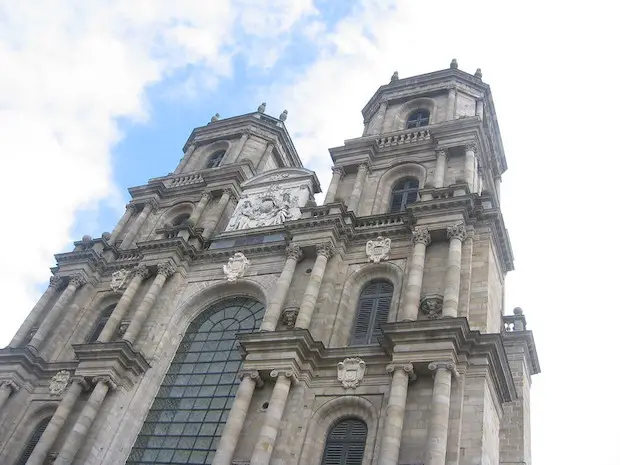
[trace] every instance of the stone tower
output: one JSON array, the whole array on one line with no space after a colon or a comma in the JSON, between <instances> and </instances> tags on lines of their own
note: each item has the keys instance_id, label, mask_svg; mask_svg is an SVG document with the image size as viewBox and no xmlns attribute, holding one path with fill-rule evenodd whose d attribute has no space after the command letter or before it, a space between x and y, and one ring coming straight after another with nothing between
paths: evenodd
<instances>
[{"instance_id":1,"label":"stone tower","mask_svg":"<svg viewBox=\"0 0 620 465\"><path fill-rule=\"evenodd\" d=\"M7 347L0 351L0 463L8 465L288 464L319 465L467 465L530 464L529 396L531 376L540 371L534 341L521 309L504 316L504 278L513 267L511 246L500 208L500 182L506 163L490 90L480 77L459 70L454 60L449 69L404 79L395 73L389 84L380 87L363 109L364 134L330 150L334 174L321 207L313 199L321 191L315 173L303 167L284 124L286 111L278 118L267 115L264 102L255 113L224 119L214 116L208 125L193 130L175 172L130 189L132 199L115 229L96 238L84 236L71 252L58 254L50 285Z\"/></svg>"}]
</instances>

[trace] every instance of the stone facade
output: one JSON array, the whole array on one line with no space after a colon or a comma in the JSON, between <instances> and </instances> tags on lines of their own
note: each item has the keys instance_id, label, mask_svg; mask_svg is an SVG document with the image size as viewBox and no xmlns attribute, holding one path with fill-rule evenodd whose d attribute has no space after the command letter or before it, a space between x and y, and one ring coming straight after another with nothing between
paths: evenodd
<instances>
[{"instance_id":1,"label":"stone facade","mask_svg":"<svg viewBox=\"0 0 620 465\"><path fill-rule=\"evenodd\" d=\"M132 199L115 229L97 239L85 235L72 252L59 254L50 285L7 348L0 350L0 464L18 464L29 453L28 465L106 465L131 463L296 464L320 465L330 430L343 419L356 418L366 426L363 455L346 463L390 465L464 465L531 464L529 413L530 377L540 371L534 341L521 310L507 316L503 307L504 278L514 266L510 242L501 214L499 185L506 165L489 87L480 78L452 68L392 82L379 88L363 110L364 134L330 150L335 170L323 205L317 206L313 196L321 191L315 173L304 168L281 119L266 115L264 103L256 113L212 121L192 132L176 172L130 189ZM241 360L231 399L224 408L212 448L171 446L151 461L135 457L150 420L156 397L164 394L179 352L187 349L186 331L215 305L236 297L257 303L257 329L239 333L234 351ZM392 295L382 309L385 319L369 345L351 345L352 332L360 331L358 303L369 283L382 282ZM417 180L416 200L391 213L394 187L404 178ZM428 125L407 128L408 116L419 109L428 113ZM171 438L171 432L162 435L161 443Z\"/></svg>"}]
</instances>

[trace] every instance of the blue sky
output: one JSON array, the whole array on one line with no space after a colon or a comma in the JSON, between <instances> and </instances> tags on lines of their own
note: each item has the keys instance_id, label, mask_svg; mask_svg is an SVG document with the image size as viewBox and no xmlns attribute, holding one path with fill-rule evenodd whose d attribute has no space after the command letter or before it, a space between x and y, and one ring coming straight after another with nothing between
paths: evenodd
<instances>
[{"instance_id":1,"label":"blue sky","mask_svg":"<svg viewBox=\"0 0 620 465\"><path fill-rule=\"evenodd\" d=\"M446 68L453 57L467 73L482 67L483 80L491 85L509 166L502 185L503 211L514 249L516 270L507 277L506 309L521 305L535 334L543 372L533 380L532 403L534 463L618 465L620 461L617 390L619 381L615 343L619 304L615 298L620 250L615 244L619 157L614 141L620 97L614 85L619 67L614 46L620 42L613 2L525 1L508 3L488 0L425 2L414 0L176 0L134 0L31 2L0 1L0 159L4 228L0 228L0 240L5 245L0 280L3 301L0 346L8 342L46 285L54 253L69 249L73 240L112 229L128 199L127 189L173 170L192 128L207 123L216 111L225 117L253 111L265 100L268 113L277 117L284 108L289 110L287 126L302 159L326 188L330 178L328 149L362 133L361 109L379 85L386 84L395 69L404 77Z\"/></svg>"}]
</instances>

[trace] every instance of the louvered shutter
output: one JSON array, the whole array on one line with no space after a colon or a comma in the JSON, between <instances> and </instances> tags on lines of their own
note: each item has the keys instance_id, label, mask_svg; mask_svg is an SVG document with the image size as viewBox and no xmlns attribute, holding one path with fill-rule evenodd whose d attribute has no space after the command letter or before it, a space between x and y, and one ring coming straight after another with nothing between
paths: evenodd
<instances>
[{"instance_id":1,"label":"louvered shutter","mask_svg":"<svg viewBox=\"0 0 620 465\"><path fill-rule=\"evenodd\" d=\"M113 311L116 305L112 305L104 310L101 314L96 324L96 325L88 339L88 343L92 343L96 341L103 330Z\"/></svg>"},{"instance_id":2,"label":"louvered shutter","mask_svg":"<svg viewBox=\"0 0 620 465\"><path fill-rule=\"evenodd\" d=\"M391 283L387 281L374 281L365 287L361 294L359 299L356 319L351 339L351 343L355 345L368 344L376 342L381 330L380 326L387 322L393 291L393 287Z\"/></svg>"},{"instance_id":3,"label":"louvered shutter","mask_svg":"<svg viewBox=\"0 0 620 465\"><path fill-rule=\"evenodd\" d=\"M18 465L25 465L41 437L52 417L48 417L41 421L36 427L31 436L29 441L26 446L17 464Z\"/></svg>"},{"instance_id":4,"label":"louvered shutter","mask_svg":"<svg viewBox=\"0 0 620 465\"><path fill-rule=\"evenodd\" d=\"M333 427L328 434L326 442L322 465L361 465L363 461L363 457L367 433L367 428L365 422L355 419L346 419L338 423Z\"/></svg>"},{"instance_id":5,"label":"louvered shutter","mask_svg":"<svg viewBox=\"0 0 620 465\"><path fill-rule=\"evenodd\" d=\"M393 192L391 202L390 209L390 213L394 213L402 211L401 210L403 197L403 193Z\"/></svg>"}]
</instances>

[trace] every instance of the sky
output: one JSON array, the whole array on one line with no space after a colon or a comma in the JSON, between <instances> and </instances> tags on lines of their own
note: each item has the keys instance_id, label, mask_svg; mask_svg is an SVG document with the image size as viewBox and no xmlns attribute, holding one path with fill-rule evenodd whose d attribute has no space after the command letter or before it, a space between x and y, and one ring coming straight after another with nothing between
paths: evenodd
<instances>
[{"instance_id":1,"label":"sky","mask_svg":"<svg viewBox=\"0 0 620 465\"><path fill-rule=\"evenodd\" d=\"M397 69L401 78L446 68L457 57L460 69L472 73L480 66L484 81L491 85L509 168L503 178L502 207L514 250L516 270L507 277L506 308L522 307L535 337L543 373L533 378L532 399L533 463L620 465L620 408L616 342L620 303L612 291L618 285L620 252L615 235L620 154L613 135L618 128L618 29L613 1L499 1L337 0L130 0L33 2L0 0L0 167L4 175L0 190L4 210L0 239L5 244L0 275L1 306L0 347L6 345L45 288L56 253L72 249L72 240L112 230L129 199L127 188L172 171L182 155L181 149L193 128L206 124L217 111L223 118L254 111L261 102L267 102L267 113L276 117L288 108L287 127L306 167L316 170L325 191L329 183L331 162L327 149L362 134L361 108Z\"/></svg>"}]
</instances>

